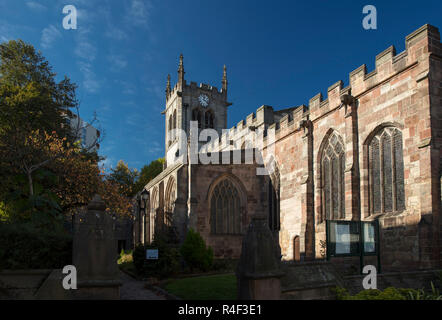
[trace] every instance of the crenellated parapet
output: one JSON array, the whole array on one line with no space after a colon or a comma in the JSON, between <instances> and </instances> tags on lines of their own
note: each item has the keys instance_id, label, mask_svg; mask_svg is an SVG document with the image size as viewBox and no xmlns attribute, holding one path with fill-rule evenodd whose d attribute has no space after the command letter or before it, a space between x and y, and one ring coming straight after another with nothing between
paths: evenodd
<instances>
[{"instance_id":1,"label":"crenellated parapet","mask_svg":"<svg viewBox=\"0 0 442 320\"><path fill-rule=\"evenodd\" d=\"M188 86L188 87L192 89L196 89L198 88L203 90L213 95L223 95L225 92L225 90L221 89L220 90L215 86L213 86L209 84L201 83L199 85L195 82L193 81L192 80Z\"/></svg>"},{"instance_id":2,"label":"crenellated parapet","mask_svg":"<svg viewBox=\"0 0 442 320\"><path fill-rule=\"evenodd\" d=\"M274 130L277 134L283 129L291 127L295 123L301 121L308 113L308 108L304 105L290 108L275 112L272 106L263 105L254 112L248 115L245 120L239 121L237 125L223 131L218 140L213 141L209 144L208 151L215 151L240 148L251 132L261 132L264 138L267 138L268 132Z\"/></svg>"},{"instance_id":3,"label":"crenellated parapet","mask_svg":"<svg viewBox=\"0 0 442 320\"><path fill-rule=\"evenodd\" d=\"M366 65L364 64L349 73L349 85L344 88L341 80L330 86L327 91L327 96L324 100L320 92L309 100L309 107L310 113L313 118L317 118L341 105L341 96L348 94L357 97L362 95L373 88L406 69L420 62L427 54L435 54L440 56L441 52L439 30L435 27L427 24L412 33L405 38L406 48L403 52L396 54L395 46L391 46L377 55L375 58L375 69L368 73Z\"/></svg>"},{"instance_id":4,"label":"crenellated parapet","mask_svg":"<svg viewBox=\"0 0 442 320\"><path fill-rule=\"evenodd\" d=\"M303 105L278 111L269 106L262 106L242 120L235 126L225 131L217 141L212 141L209 149L213 151L241 147L240 142L244 140L244 132L250 129L257 130L262 129L266 138L269 131L274 131L276 140L286 134L288 130L300 130L300 123L308 119L313 121L344 105L347 98L351 97L355 101L365 93L405 70L421 62L425 63L425 57L432 54L442 57L442 51L439 32L437 28L427 24L412 33L405 38L406 48L403 52L396 54L395 46L391 46L375 56L375 69L368 73L365 64L349 73L349 85L345 87L342 79L328 87L325 100L320 92L309 100L308 106ZM214 88L201 84L202 88ZM427 68L424 64L421 68Z\"/></svg>"}]
</instances>

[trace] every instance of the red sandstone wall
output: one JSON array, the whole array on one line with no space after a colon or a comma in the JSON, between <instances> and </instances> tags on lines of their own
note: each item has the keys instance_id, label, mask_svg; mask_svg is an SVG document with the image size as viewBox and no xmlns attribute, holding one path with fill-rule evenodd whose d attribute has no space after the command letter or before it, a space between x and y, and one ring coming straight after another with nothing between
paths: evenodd
<instances>
[{"instance_id":1,"label":"red sandstone wall","mask_svg":"<svg viewBox=\"0 0 442 320\"><path fill-rule=\"evenodd\" d=\"M346 150L345 191L346 220L370 219L368 210L369 204L367 138L383 124L393 125L402 130L406 210L381 216L382 262L385 270L392 269L396 270L440 265L439 246L440 216L440 168L442 131L441 118L441 72L440 37L436 28L426 25L413 33L406 38L406 50L397 56L393 46L376 56L376 69L368 75L364 64L350 74L350 86L342 89L342 81L329 87L326 101L319 94L310 100L308 109L300 106L290 117L285 117L277 124L268 128L276 130L275 154L281 175L281 223L280 242L284 260L293 259L293 240L296 235L301 235L301 250L307 258L321 258L319 240L325 240L324 223L316 224L322 206L321 201L319 156L323 140L333 129L343 138ZM341 104L341 96L349 94L356 98L357 104L346 106ZM430 98L430 80L432 85ZM268 151L264 148L264 157Z\"/></svg>"},{"instance_id":2,"label":"red sandstone wall","mask_svg":"<svg viewBox=\"0 0 442 320\"><path fill-rule=\"evenodd\" d=\"M241 252L242 238L245 233L250 222L252 214L267 212L265 200L266 198L266 192L264 180L268 177L256 175L256 165L251 165L244 164L240 165L191 165L191 209L189 215L189 225L200 233L203 237L208 245L212 247L217 258L239 258ZM211 234L210 223L210 193L214 185L221 179L226 176L232 179L239 190L243 198L243 207L241 211L242 235L215 235Z\"/></svg>"}]
</instances>

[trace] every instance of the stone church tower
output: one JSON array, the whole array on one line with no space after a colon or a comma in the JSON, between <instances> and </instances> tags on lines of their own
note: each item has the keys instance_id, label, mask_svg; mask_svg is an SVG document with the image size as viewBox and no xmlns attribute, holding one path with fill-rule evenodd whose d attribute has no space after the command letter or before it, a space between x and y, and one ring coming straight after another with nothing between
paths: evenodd
<instances>
[{"instance_id":1,"label":"stone church tower","mask_svg":"<svg viewBox=\"0 0 442 320\"><path fill-rule=\"evenodd\" d=\"M175 163L180 141L180 136L177 131L181 130L186 133L186 137L183 138L181 143L187 144L187 137L190 137L190 121L198 121L198 129L215 129L221 136L221 130L227 128L227 108L232 104L227 101L227 84L228 86L226 66L224 66L221 91L216 87L202 83L198 86L195 81L188 84L184 78L185 70L184 72L183 56L181 53L178 71L178 80L174 87L171 89L170 76L168 74L166 90L166 109L161 113L165 114L165 151L166 167Z\"/></svg>"}]
</instances>

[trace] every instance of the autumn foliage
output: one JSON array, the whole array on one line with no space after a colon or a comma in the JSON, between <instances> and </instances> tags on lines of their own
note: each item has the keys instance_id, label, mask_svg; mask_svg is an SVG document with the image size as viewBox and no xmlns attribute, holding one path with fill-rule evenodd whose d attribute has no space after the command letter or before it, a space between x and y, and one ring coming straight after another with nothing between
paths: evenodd
<instances>
[{"instance_id":1,"label":"autumn foliage","mask_svg":"<svg viewBox=\"0 0 442 320\"><path fill-rule=\"evenodd\" d=\"M99 166L100 159L94 148L98 141L87 148L82 147L79 137L79 130L74 130L70 125L68 120L73 114L72 109L78 110L78 103L76 97L76 85L70 82L69 78L65 77L58 83L55 79L56 75L45 58L30 45L18 40L0 44L0 172L2 179L0 186L0 219L11 218L30 218L41 213L56 216L68 215L87 205L95 194L99 193L107 204L107 211L119 215L126 215L130 213L130 200L126 192L121 192L122 186L111 180Z\"/></svg>"}]
</instances>

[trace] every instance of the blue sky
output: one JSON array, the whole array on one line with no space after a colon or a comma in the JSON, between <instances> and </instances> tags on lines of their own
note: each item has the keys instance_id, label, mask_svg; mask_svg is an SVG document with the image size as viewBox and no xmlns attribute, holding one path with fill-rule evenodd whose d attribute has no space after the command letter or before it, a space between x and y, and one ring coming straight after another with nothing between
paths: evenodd
<instances>
[{"instance_id":1,"label":"blue sky","mask_svg":"<svg viewBox=\"0 0 442 320\"><path fill-rule=\"evenodd\" d=\"M393 44L399 54L404 48L405 36L426 23L442 27L442 1L294 1L262 1L228 0L219 1L135 0L0 0L0 42L19 38L33 44L50 62L60 77L66 75L79 85L78 94L81 116L87 121L96 112L105 134L99 153L107 157L106 166L114 166L120 158L132 167L139 168L164 154L164 116L160 114L165 105L164 94L167 74L170 73L175 84L179 53L183 53L187 81L205 82L221 88L222 68L226 63L228 70L230 108L228 122L231 127L265 103L277 109L304 104L319 92L326 96L327 88L339 80L348 85L348 74L365 62L369 72L373 70L375 56ZM63 30L63 6L73 4L78 10L77 30ZM377 10L377 30L365 30L362 26L363 15L362 8L366 5L374 5Z\"/></svg>"}]
</instances>

